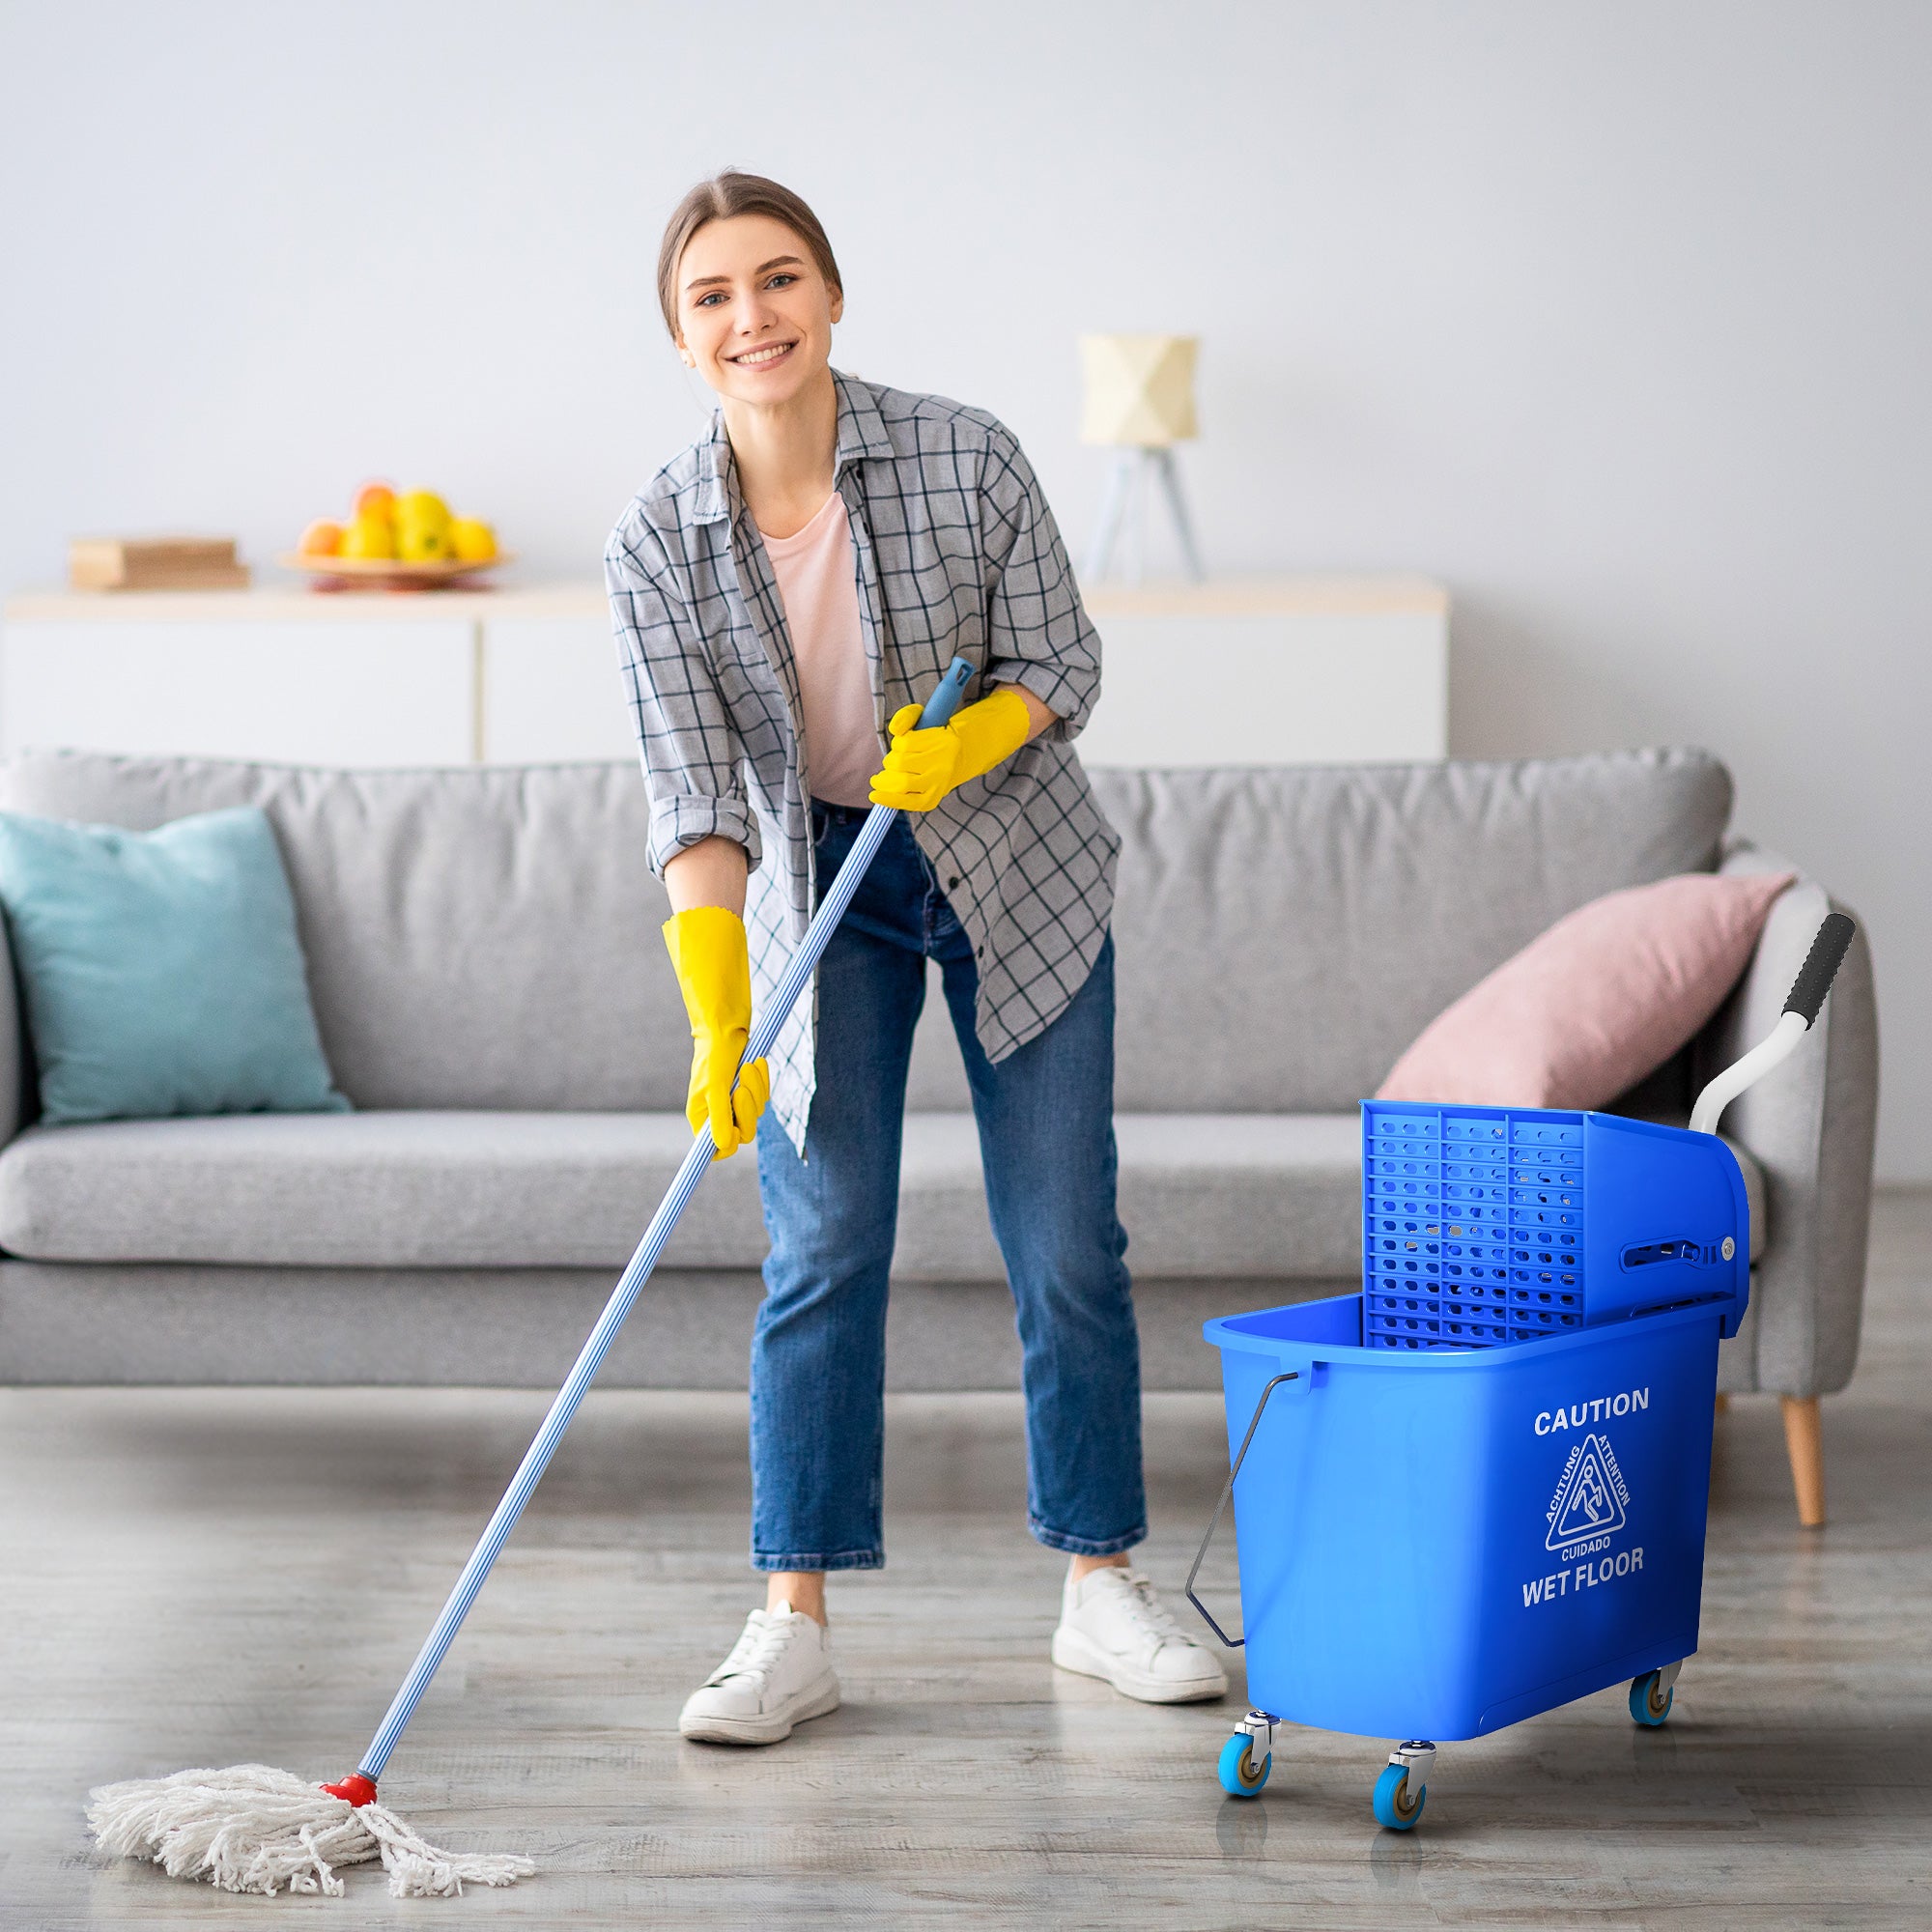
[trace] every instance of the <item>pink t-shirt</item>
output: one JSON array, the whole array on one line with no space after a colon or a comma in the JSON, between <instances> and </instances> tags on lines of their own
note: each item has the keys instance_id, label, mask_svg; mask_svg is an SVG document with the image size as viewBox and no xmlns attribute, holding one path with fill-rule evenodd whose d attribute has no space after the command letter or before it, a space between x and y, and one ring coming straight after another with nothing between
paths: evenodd
<instances>
[{"instance_id":1,"label":"pink t-shirt","mask_svg":"<svg viewBox=\"0 0 1932 1932\"><path fill-rule=\"evenodd\" d=\"M812 797L847 807L867 805L870 781L881 765L872 691L861 627L853 549L844 501L836 490L804 528L784 539L762 534L784 608L799 678L808 778Z\"/></svg>"}]
</instances>

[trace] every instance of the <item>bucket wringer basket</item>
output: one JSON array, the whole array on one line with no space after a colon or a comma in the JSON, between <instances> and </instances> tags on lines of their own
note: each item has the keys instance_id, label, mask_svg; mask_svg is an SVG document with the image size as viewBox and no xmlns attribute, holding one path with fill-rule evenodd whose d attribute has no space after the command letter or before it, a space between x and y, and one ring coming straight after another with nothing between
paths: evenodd
<instances>
[{"instance_id":1,"label":"bucket wringer basket","mask_svg":"<svg viewBox=\"0 0 1932 1932\"><path fill-rule=\"evenodd\" d=\"M1773 1035L1703 1091L1687 1130L1586 1112L1363 1102L1363 1285L1360 1293L1213 1320L1204 1332L1222 1352L1232 1470L1188 1577L1187 1596L1224 1644L1246 1645L1250 1712L1220 1752L1220 1779L1231 1796L1254 1797L1267 1780L1277 1722L1400 1739L1375 1787L1374 1811L1381 1825L1406 1831L1420 1817L1436 1741L1472 1739L1628 1679L1631 1717L1644 1726L1666 1721L1681 1663L1696 1649L1719 1345L1743 1320L1749 1294L1749 1222L1742 1172L1714 1129L1728 1101L1790 1054L1812 1024L1853 936L1852 921L1834 913L1825 922ZM1235 1505L1244 1634L1229 1636L1194 1591L1202 1562L1231 1494Z\"/></svg>"}]
</instances>

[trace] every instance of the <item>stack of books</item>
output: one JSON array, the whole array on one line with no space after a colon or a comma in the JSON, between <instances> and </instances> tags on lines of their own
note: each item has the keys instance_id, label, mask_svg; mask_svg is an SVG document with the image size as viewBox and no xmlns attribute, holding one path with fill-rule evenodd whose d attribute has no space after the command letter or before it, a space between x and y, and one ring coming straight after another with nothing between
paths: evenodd
<instances>
[{"instance_id":1,"label":"stack of books","mask_svg":"<svg viewBox=\"0 0 1932 1932\"><path fill-rule=\"evenodd\" d=\"M237 589L248 587L251 573L237 557L235 539L165 537L149 539L77 538L70 543L70 584L76 590L138 591Z\"/></svg>"}]
</instances>

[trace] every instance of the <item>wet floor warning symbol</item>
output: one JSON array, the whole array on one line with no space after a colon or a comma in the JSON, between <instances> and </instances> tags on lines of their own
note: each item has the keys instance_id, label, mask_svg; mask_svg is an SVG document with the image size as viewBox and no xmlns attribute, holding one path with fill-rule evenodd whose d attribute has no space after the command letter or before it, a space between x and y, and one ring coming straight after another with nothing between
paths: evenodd
<instances>
[{"instance_id":1,"label":"wet floor warning symbol","mask_svg":"<svg viewBox=\"0 0 1932 1932\"><path fill-rule=\"evenodd\" d=\"M1606 1437L1592 1433L1581 1445L1573 1448L1548 1514L1549 1527L1546 1547L1555 1551L1569 1545L1613 1532L1624 1527L1630 1496Z\"/></svg>"}]
</instances>

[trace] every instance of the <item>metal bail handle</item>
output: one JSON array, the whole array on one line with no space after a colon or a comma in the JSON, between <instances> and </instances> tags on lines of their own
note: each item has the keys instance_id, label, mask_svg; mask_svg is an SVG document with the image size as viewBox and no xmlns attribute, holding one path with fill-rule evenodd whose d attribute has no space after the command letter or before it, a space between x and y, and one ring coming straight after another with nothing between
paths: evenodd
<instances>
[{"instance_id":1,"label":"metal bail handle","mask_svg":"<svg viewBox=\"0 0 1932 1932\"><path fill-rule=\"evenodd\" d=\"M1195 1592L1195 1582L1264 1409L1274 1390L1283 1383L1299 1378L1299 1372L1292 1371L1275 1376L1265 1386L1257 1405L1211 1519L1186 1579L1185 1596L1226 1648L1238 1648L1245 1644L1245 1634L1236 1638L1228 1635Z\"/></svg>"}]
</instances>

